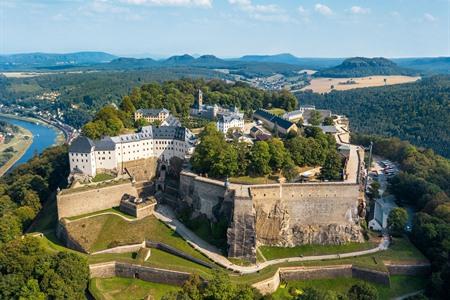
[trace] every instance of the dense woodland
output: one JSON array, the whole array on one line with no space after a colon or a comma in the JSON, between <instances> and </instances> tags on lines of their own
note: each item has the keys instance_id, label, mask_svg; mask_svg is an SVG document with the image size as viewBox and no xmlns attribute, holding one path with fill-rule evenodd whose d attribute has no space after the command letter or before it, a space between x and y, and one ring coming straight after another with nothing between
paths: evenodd
<instances>
[{"instance_id":1,"label":"dense woodland","mask_svg":"<svg viewBox=\"0 0 450 300\"><path fill-rule=\"evenodd\" d=\"M26 163L18 167L11 173L1 178L0 185L0 299L83 299L88 280L88 269L87 262L80 256L65 252L51 253L44 249L39 238L29 236L21 238L22 234L30 225L42 207L48 201L54 201L54 193L58 187L63 187L67 185L68 168L67 149L64 145L45 150L40 156L36 156Z\"/></svg>"},{"instance_id":2,"label":"dense woodland","mask_svg":"<svg viewBox=\"0 0 450 300\"><path fill-rule=\"evenodd\" d=\"M84 134L92 138L98 138L103 135L116 135L121 132L124 128L136 128L143 124L134 124L132 115L136 109L145 108L166 108L173 114L182 120L186 120L189 115L189 111L193 106L196 100L197 94L200 88L203 92L204 103L211 104L217 104L227 107L237 107L244 111L250 116L254 109L263 108L279 107L289 111L294 109L297 105L297 100L292 94L286 91L276 92L269 92L251 87L247 84L238 82L233 84L228 84L221 80L215 80L205 81L200 79L196 80L192 79L181 79L183 80L167 81L161 84L157 83L146 84L138 88L133 89L129 95L125 96L117 109L110 105L103 107L95 116L92 122L87 123L83 128Z\"/></svg>"},{"instance_id":3,"label":"dense woodland","mask_svg":"<svg viewBox=\"0 0 450 300\"><path fill-rule=\"evenodd\" d=\"M417 211L413 223L411 237L414 244L431 260L433 272L431 285L429 291L433 296L444 298L450 294L450 200L450 161L436 154L431 150L420 150L409 143L395 138L385 138L357 134L352 136L352 142L357 144L368 145L370 141L374 141L374 153L390 159L399 163L401 172L389 180L389 189L401 203L412 205Z\"/></svg>"},{"instance_id":4,"label":"dense woodland","mask_svg":"<svg viewBox=\"0 0 450 300\"><path fill-rule=\"evenodd\" d=\"M26 107L31 107L35 106L40 110L54 111L58 108L65 113L64 120L66 124L79 128L90 119L99 109L107 104L119 104L123 97L131 92L134 87L150 82L159 82L187 77L194 78L198 77L207 78L224 78L225 74L206 69L197 69L184 67L176 68L154 69L145 70L113 71L74 73L61 73L25 78L7 78L0 74L0 102L4 104L17 104ZM55 102L43 101L36 101L35 96L52 91L57 91L61 94Z\"/></svg>"},{"instance_id":5,"label":"dense woodland","mask_svg":"<svg viewBox=\"0 0 450 300\"><path fill-rule=\"evenodd\" d=\"M324 95L305 92L296 94L300 104L313 104L320 108L329 109L336 113L345 115L350 118L352 131L356 132L398 137L409 141L415 145L432 149L443 156L450 157L450 131L448 127L450 123L450 76L437 76L435 77L427 78L415 83L372 88L356 89L344 92L336 91Z\"/></svg>"}]
</instances>

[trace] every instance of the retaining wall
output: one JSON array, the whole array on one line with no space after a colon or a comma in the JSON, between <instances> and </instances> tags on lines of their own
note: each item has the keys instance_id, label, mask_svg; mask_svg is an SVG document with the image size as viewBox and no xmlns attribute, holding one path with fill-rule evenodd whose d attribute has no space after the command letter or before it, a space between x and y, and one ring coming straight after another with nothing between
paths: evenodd
<instances>
[{"instance_id":1,"label":"retaining wall","mask_svg":"<svg viewBox=\"0 0 450 300\"><path fill-rule=\"evenodd\" d=\"M107 278L117 276L117 277L136 278L151 282L176 285L180 286L187 280L188 280L191 274L189 273L169 270L150 267L114 261L115 262L102 263L89 265L90 273L90 278Z\"/></svg>"},{"instance_id":2,"label":"retaining wall","mask_svg":"<svg viewBox=\"0 0 450 300\"><path fill-rule=\"evenodd\" d=\"M57 195L57 200L58 218L77 216L111 208L114 207L119 206L121 199L124 194L129 194L138 198L138 194L136 189L131 182L124 183L98 188L92 187L87 190L76 191L76 189L71 191L63 191Z\"/></svg>"},{"instance_id":3,"label":"retaining wall","mask_svg":"<svg viewBox=\"0 0 450 300\"><path fill-rule=\"evenodd\" d=\"M410 265L386 263L386 266L388 270L390 275L399 275L420 276L429 276L431 273L431 267L429 263L418 264L414 265Z\"/></svg>"}]
</instances>

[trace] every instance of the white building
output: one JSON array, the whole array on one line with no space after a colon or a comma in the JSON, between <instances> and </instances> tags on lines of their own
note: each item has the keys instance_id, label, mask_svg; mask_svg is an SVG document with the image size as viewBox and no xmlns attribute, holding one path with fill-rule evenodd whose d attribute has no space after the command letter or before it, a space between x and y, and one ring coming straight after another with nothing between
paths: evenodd
<instances>
[{"instance_id":1,"label":"white building","mask_svg":"<svg viewBox=\"0 0 450 300\"><path fill-rule=\"evenodd\" d=\"M368 227L373 230L380 231L387 228L387 221L389 214L392 209L397 207L394 196L390 195L390 196L380 198L375 201L373 216L373 219L369 221Z\"/></svg>"},{"instance_id":2,"label":"white building","mask_svg":"<svg viewBox=\"0 0 450 300\"><path fill-rule=\"evenodd\" d=\"M239 112L237 108L235 108L233 112L229 112L220 114L218 116L218 120L216 123L217 129L221 132L225 134L227 133L229 129L233 128L241 130L243 130L244 126L244 114Z\"/></svg>"},{"instance_id":3,"label":"white building","mask_svg":"<svg viewBox=\"0 0 450 300\"><path fill-rule=\"evenodd\" d=\"M121 170L122 163L142 159L154 157L168 161L173 157L184 159L190 156L194 152L195 137L187 128L174 126L146 126L138 133L121 135L113 137L105 137L99 140L92 140L83 136L76 138L69 147L70 172L75 173L80 173L91 176L95 176L99 170L109 170L114 171Z\"/></svg>"}]
</instances>

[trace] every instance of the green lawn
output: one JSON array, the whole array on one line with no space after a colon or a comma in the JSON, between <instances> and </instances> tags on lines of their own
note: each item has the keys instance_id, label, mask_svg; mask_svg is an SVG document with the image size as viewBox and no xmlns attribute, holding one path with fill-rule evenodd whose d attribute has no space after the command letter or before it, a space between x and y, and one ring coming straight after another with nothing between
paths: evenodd
<instances>
[{"instance_id":1,"label":"green lawn","mask_svg":"<svg viewBox=\"0 0 450 300\"><path fill-rule=\"evenodd\" d=\"M373 242L365 242L363 243L348 243L344 245L305 245L293 247L279 247L263 246L259 247L259 249L265 258L268 260L291 257L299 257L300 255L307 256L311 256L331 254L344 253L352 252L371 249L377 247L377 243Z\"/></svg>"},{"instance_id":2,"label":"green lawn","mask_svg":"<svg viewBox=\"0 0 450 300\"><path fill-rule=\"evenodd\" d=\"M89 290L94 297L98 300L103 299L129 300L144 299L147 295L151 295L155 299L161 299L162 296L170 292L179 290L179 287L165 284L158 284L137 279L113 277L114 278L95 278L90 280L89 286Z\"/></svg>"},{"instance_id":3,"label":"green lawn","mask_svg":"<svg viewBox=\"0 0 450 300\"><path fill-rule=\"evenodd\" d=\"M229 181L232 183L245 184L268 184L277 183L277 181L269 178L268 176L253 177L249 176L241 176L239 177L233 177L229 178Z\"/></svg>"},{"instance_id":4,"label":"green lawn","mask_svg":"<svg viewBox=\"0 0 450 300\"><path fill-rule=\"evenodd\" d=\"M279 116L283 115L286 111L284 109L278 108L271 108L273 109L268 109L269 112L275 115Z\"/></svg>"},{"instance_id":5,"label":"green lawn","mask_svg":"<svg viewBox=\"0 0 450 300\"><path fill-rule=\"evenodd\" d=\"M288 294L289 288L294 287L300 291L307 287L312 287L323 290L331 290L343 294L347 292L352 285L363 280L353 278L338 278L334 279L319 279L303 281L291 281L287 283L286 287L282 288L281 287L272 295L274 300L289 300L294 298ZM424 288L427 280L421 277L407 276L391 276L391 288L381 285L372 283L378 290L380 300L388 299L419 290Z\"/></svg>"},{"instance_id":6,"label":"green lawn","mask_svg":"<svg viewBox=\"0 0 450 300\"><path fill-rule=\"evenodd\" d=\"M88 251L93 252L122 245L139 243L146 239L167 244L197 258L208 261L207 258L193 248L175 232L153 216L149 216L145 218L133 222L127 221L116 215L109 214L105 215L94 216L90 218L78 220L67 224L67 228L72 236Z\"/></svg>"},{"instance_id":7,"label":"green lawn","mask_svg":"<svg viewBox=\"0 0 450 300\"><path fill-rule=\"evenodd\" d=\"M119 210L119 207L114 207L112 208L111 208L103 210L85 214L71 217L67 217L64 219L67 219L71 221L74 221L85 217L98 215L99 214L109 212L118 214L123 216L129 219L136 219L136 217L130 215L123 212Z\"/></svg>"},{"instance_id":8,"label":"green lawn","mask_svg":"<svg viewBox=\"0 0 450 300\"><path fill-rule=\"evenodd\" d=\"M101 182L106 180L110 180L115 178L116 177L110 174L104 173L98 173L92 180L92 182Z\"/></svg>"}]
</instances>

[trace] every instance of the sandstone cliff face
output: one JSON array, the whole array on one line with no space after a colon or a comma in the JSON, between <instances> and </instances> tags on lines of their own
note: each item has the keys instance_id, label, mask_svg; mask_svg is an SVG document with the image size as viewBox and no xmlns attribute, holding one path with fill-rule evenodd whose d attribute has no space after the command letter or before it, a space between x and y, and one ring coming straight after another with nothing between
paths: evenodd
<instances>
[{"instance_id":1,"label":"sandstone cliff face","mask_svg":"<svg viewBox=\"0 0 450 300\"><path fill-rule=\"evenodd\" d=\"M310 244L319 244L323 245L338 244L342 244L348 242L362 242L363 238L360 226L355 224L351 216L351 212L347 213L347 218L348 222L325 224L305 224L292 222L288 207L284 201L279 200L271 207L270 211L265 211L262 206L256 206L256 236L258 245L265 245L285 247L292 247L297 245Z\"/></svg>"}]
</instances>

